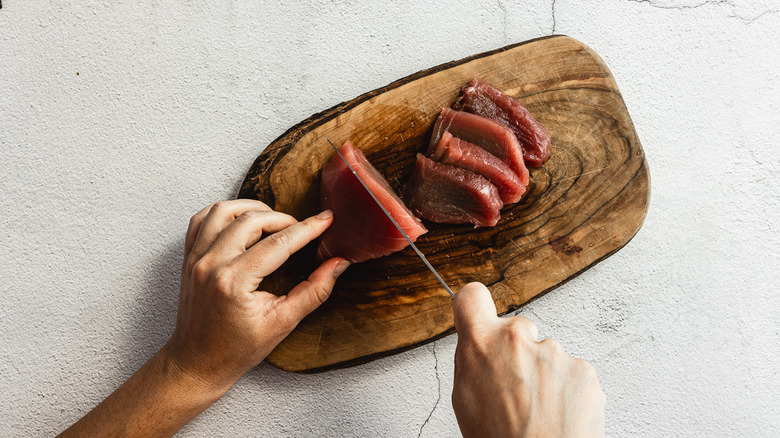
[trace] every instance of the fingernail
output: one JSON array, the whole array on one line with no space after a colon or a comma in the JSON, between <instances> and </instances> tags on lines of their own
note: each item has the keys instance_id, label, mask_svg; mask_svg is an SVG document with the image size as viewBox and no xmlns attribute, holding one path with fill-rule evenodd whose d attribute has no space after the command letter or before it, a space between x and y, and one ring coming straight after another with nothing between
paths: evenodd
<instances>
[{"instance_id":1,"label":"fingernail","mask_svg":"<svg viewBox=\"0 0 780 438\"><path fill-rule=\"evenodd\" d=\"M350 262L346 261L347 260L342 260L337 263L333 271L333 274L334 278L338 278L350 265Z\"/></svg>"},{"instance_id":2,"label":"fingernail","mask_svg":"<svg viewBox=\"0 0 780 438\"><path fill-rule=\"evenodd\" d=\"M333 217L333 213L330 209L326 209L318 214L316 217L323 220Z\"/></svg>"}]
</instances>

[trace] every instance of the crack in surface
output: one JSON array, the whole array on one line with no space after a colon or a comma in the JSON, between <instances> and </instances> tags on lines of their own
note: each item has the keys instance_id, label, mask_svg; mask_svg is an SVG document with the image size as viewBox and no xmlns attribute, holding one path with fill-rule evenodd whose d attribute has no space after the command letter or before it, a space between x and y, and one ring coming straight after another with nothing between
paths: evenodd
<instances>
[{"instance_id":1,"label":"crack in surface","mask_svg":"<svg viewBox=\"0 0 780 438\"><path fill-rule=\"evenodd\" d=\"M439 376L438 369L438 357L436 353L436 342L433 342L433 346L432 349L435 361L434 371L437 381L438 389L438 393L436 401L432 409L422 425L421 426L418 434L418 438L420 438L422 434L424 428L428 423L432 416L440 401L441 397L441 380Z\"/></svg>"},{"instance_id":2,"label":"crack in surface","mask_svg":"<svg viewBox=\"0 0 780 438\"><path fill-rule=\"evenodd\" d=\"M700 8L709 5L726 5L731 7L732 13L728 15L728 17L737 19L748 25L766 16L780 13L780 10L776 9L767 10L753 17L747 17L733 12L736 6L732 0L707 0L697 4L689 5L681 5L677 6L663 5L658 4L652 0L625 0L632 3L646 4L651 7L658 9L671 10L688 10ZM555 29L555 17L554 12L555 0L553 0L553 32Z\"/></svg>"},{"instance_id":3,"label":"crack in surface","mask_svg":"<svg viewBox=\"0 0 780 438\"><path fill-rule=\"evenodd\" d=\"M501 10L503 14L503 21L502 19L503 24L502 26L505 40L506 39L508 39L508 11L506 5L505 5L503 0L497 0L498 6Z\"/></svg>"},{"instance_id":4,"label":"crack in surface","mask_svg":"<svg viewBox=\"0 0 780 438\"><path fill-rule=\"evenodd\" d=\"M552 14L552 27L551 34L555 34L556 30L556 12L555 8L556 4L556 0L552 0L551 10Z\"/></svg>"},{"instance_id":5,"label":"crack in surface","mask_svg":"<svg viewBox=\"0 0 780 438\"><path fill-rule=\"evenodd\" d=\"M780 12L780 10L767 10L752 18L745 17L738 14L733 14L729 15L730 18L734 18L738 19L748 25L768 15L776 14Z\"/></svg>"},{"instance_id":6,"label":"crack in surface","mask_svg":"<svg viewBox=\"0 0 780 438\"><path fill-rule=\"evenodd\" d=\"M697 4L691 5L684 5L674 6L660 5L656 3L651 0L626 0L633 3L643 3L655 8L661 9L672 10L679 10L694 9L702 7L708 5L721 5L725 4L733 7L734 5L731 0L708 0Z\"/></svg>"}]
</instances>

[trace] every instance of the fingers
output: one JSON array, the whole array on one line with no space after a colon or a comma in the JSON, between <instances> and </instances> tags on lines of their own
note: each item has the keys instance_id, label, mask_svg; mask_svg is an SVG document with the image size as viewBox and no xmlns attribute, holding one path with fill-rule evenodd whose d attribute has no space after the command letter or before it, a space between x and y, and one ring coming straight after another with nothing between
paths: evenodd
<instances>
[{"instance_id":1,"label":"fingers","mask_svg":"<svg viewBox=\"0 0 780 438\"><path fill-rule=\"evenodd\" d=\"M248 210L271 211L270 207L260 201L244 199L237 200L218 202L196 214L191 220L190 229L198 228L188 257L193 260L198 260L208 249L214 242L223 230L242 213ZM188 238L191 233L188 230Z\"/></svg>"},{"instance_id":2,"label":"fingers","mask_svg":"<svg viewBox=\"0 0 780 438\"><path fill-rule=\"evenodd\" d=\"M472 282L467 284L461 288L455 296L454 307L454 320L456 329L459 334L465 334L477 326L492 322L497 319L497 311L489 290L481 283Z\"/></svg>"},{"instance_id":3,"label":"fingers","mask_svg":"<svg viewBox=\"0 0 780 438\"><path fill-rule=\"evenodd\" d=\"M185 260L188 256L197 237L201 225L203 220L214 204L212 203L207 206L191 217L186 235L185 242Z\"/></svg>"},{"instance_id":4,"label":"fingers","mask_svg":"<svg viewBox=\"0 0 780 438\"><path fill-rule=\"evenodd\" d=\"M261 238L264 233L272 233L280 231L298 222L294 217L284 213L272 211L265 211L249 210L243 212L232 222L225 229L217 238L211 247L210 252L215 252L219 258L232 257L240 254L253 245Z\"/></svg>"},{"instance_id":5,"label":"fingers","mask_svg":"<svg viewBox=\"0 0 780 438\"><path fill-rule=\"evenodd\" d=\"M299 222L269 236L257 243L235 259L235 266L239 272L243 273L241 288L256 288L262 279L280 267L289 257L293 253L299 250L312 240L316 238L330 226L333 216L331 210L326 210L318 215Z\"/></svg>"},{"instance_id":6,"label":"fingers","mask_svg":"<svg viewBox=\"0 0 780 438\"><path fill-rule=\"evenodd\" d=\"M298 322L325 302L330 295L338 277L349 266L349 262L341 258L333 258L324 262L309 276L307 280L299 284L289 292L280 310L290 318L291 325L294 327Z\"/></svg>"},{"instance_id":7,"label":"fingers","mask_svg":"<svg viewBox=\"0 0 780 438\"><path fill-rule=\"evenodd\" d=\"M482 283L472 282L462 287L456 295L454 305L454 319L456 330L460 335L466 335L487 325L502 320L502 330L508 328L509 336L521 337L528 342L535 342L538 337L538 328L530 319L520 316L502 319L497 317L497 310L489 290Z\"/></svg>"}]
</instances>

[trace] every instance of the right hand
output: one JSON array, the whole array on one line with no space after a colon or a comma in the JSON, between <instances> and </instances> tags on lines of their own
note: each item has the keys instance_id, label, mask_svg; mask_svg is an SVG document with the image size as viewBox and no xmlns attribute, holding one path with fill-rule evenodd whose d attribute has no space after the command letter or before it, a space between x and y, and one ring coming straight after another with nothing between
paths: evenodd
<instances>
[{"instance_id":1,"label":"right hand","mask_svg":"<svg viewBox=\"0 0 780 438\"><path fill-rule=\"evenodd\" d=\"M489 290L481 283L469 283L456 294L454 306L455 326L458 333L458 343L455 355L455 373L452 403L461 431L466 438L483 436L498 437L600 437L604 435L605 413L605 396L600 387L594 368L586 361L570 357L555 340L549 339L537 342L538 330L534 323L522 317L499 318Z\"/></svg>"}]
</instances>

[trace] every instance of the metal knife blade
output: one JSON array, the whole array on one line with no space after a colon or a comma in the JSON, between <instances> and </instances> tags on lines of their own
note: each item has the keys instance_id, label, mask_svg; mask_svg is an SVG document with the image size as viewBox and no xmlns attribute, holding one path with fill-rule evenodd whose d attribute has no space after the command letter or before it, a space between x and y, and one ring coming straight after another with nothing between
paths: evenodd
<instances>
[{"instance_id":1,"label":"metal knife blade","mask_svg":"<svg viewBox=\"0 0 780 438\"><path fill-rule=\"evenodd\" d=\"M378 199L341 153L337 147L326 137L326 139L331 146L348 167L353 174L393 224L407 241L411 247L450 295L453 300L454 298L454 294L450 288L423 254L404 231Z\"/></svg>"}]
</instances>

